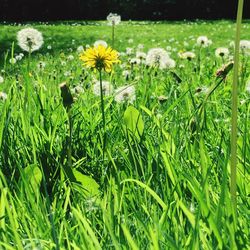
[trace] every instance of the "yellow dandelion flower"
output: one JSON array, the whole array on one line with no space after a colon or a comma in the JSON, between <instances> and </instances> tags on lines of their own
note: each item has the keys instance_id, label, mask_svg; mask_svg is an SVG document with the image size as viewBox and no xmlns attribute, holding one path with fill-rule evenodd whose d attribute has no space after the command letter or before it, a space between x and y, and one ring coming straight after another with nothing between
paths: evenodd
<instances>
[{"instance_id":1,"label":"yellow dandelion flower","mask_svg":"<svg viewBox=\"0 0 250 250\"><path fill-rule=\"evenodd\" d=\"M113 64L121 62L118 58L118 52L110 47L104 47L103 45L99 45L99 46L91 48L89 48L80 55L80 60L84 62L84 66L85 66L99 70L99 71L103 69L107 72L111 72Z\"/></svg>"}]
</instances>

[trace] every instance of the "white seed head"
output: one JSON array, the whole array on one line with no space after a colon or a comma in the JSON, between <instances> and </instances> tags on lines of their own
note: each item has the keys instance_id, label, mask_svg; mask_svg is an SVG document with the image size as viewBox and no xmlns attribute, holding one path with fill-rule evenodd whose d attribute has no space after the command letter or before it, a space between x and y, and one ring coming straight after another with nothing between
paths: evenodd
<instances>
[{"instance_id":1,"label":"white seed head","mask_svg":"<svg viewBox=\"0 0 250 250\"><path fill-rule=\"evenodd\" d=\"M166 68L166 66L170 58L169 55L166 50L165 50L161 48L153 48L148 51L146 59L146 65L156 67L160 67L158 68L162 69Z\"/></svg>"},{"instance_id":2,"label":"white seed head","mask_svg":"<svg viewBox=\"0 0 250 250\"><path fill-rule=\"evenodd\" d=\"M115 101L119 103L125 102L126 101L131 103L135 101L136 97L135 92L135 87L133 86L123 86L118 88L117 88L115 92Z\"/></svg>"},{"instance_id":3,"label":"white seed head","mask_svg":"<svg viewBox=\"0 0 250 250\"><path fill-rule=\"evenodd\" d=\"M102 88L103 94L104 96L108 96L112 94L113 92L113 86L109 83L111 82L106 81L102 81ZM94 85L93 86L93 93L98 96L102 95L101 94L100 83L100 81L96 81Z\"/></svg>"},{"instance_id":4,"label":"white seed head","mask_svg":"<svg viewBox=\"0 0 250 250\"><path fill-rule=\"evenodd\" d=\"M197 38L197 44L202 47L209 47L207 46L211 45L212 41L207 38L207 36L201 36Z\"/></svg>"},{"instance_id":5,"label":"white seed head","mask_svg":"<svg viewBox=\"0 0 250 250\"><path fill-rule=\"evenodd\" d=\"M216 57L220 57L225 58L229 56L229 49L228 48L220 47L216 49L215 53Z\"/></svg>"},{"instance_id":6,"label":"white seed head","mask_svg":"<svg viewBox=\"0 0 250 250\"><path fill-rule=\"evenodd\" d=\"M100 45L101 45L106 48L108 47L108 45L106 41L102 40L97 40L96 42L95 40L94 47L96 47L96 48Z\"/></svg>"},{"instance_id":7,"label":"white seed head","mask_svg":"<svg viewBox=\"0 0 250 250\"><path fill-rule=\"evenodd\" d=\"M108 24L111 25L118 25L121 21L121 16L117 14L113 13L110 13L107 17Z\"/></svg>"},{"instance_id":8,"label":"white seed head","mask_svg":"<svg viewBox=\"0 0 250 250\"><path fill-rule=\"evenodd\" d=\"M31 52L32 52L40 49L44 42L43 39L42 33L37 30L33 28L26 28L21 30L17 33L18 46L19 45L24 51Z\"/></svg>"}]
</instances>

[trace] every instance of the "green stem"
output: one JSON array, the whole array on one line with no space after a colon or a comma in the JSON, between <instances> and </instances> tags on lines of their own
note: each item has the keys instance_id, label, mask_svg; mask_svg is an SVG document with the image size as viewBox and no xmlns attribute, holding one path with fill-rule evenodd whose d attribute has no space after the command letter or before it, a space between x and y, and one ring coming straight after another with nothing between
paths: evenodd
<instances>
[{"instance_id":1,"label":"green stem","mask_svg":"<svg viewBox=\"0 0 250 250\"><path fill-rule=\"evenodd\" d=\"M115 25L113 21L112 23L112 48L114 48L115 32Z\"/></svg>"},{"instance_id":2,"label":"green stem","mask_svg":"<svg viewBox=\"0 0 250 250\"><path fill-rule=\"evenodd\" d=\"M201 65L201 57L202 45L200 45L198 54L197 63L198 64L197 67L197 72L199 76L200 79L201 73L200 75L201 71L200 73Z\"/></svg>"},{"instance_id":3,"label":"green stem","mask_svg":"<svg viewBox=\"0 0 250 250\"><path fill-rule=\"evenodd\" d=\"M106 124L105 117L104 100L103 92L102 79L102 72L103 71L99 70L100 85L100 89L101 105L102 118L103 128L103 132L104 136L103 141L103 158L104 160L104 156L106 144Z\"/></svg>"},{"instance_id":4,"label":"green stem","mask_svg":"<svg viewBox=\"0 0 250 250\"><path fill-rule=\"evenodd\" d=\"M72 167L72 137L73 125L73 121L71 115L71 108L69 108L67 112L68 114L69 130L68 144L67 147L68 168L71 169Z\"/></svg>"},{"instance_id":5,"label":"green stem","mask_svg":"<svg viewBox=\"0 0 250 250\"><path fill-rule=\"evenodd\" d=\"M29 95L29 85L28 81L29 83L30 66L31 50L31 49L30 47L28 54L28 61L27 70L27 74L25 89L24 105L25 111L26 112Z\"/></svg>"},{"instance_id":6,"label":"green stem","mask_svg":"<svg viewBox=\"0 0 250 250\"><path fill-rule=\"evenodd\" d=\"M237 164L237 112L238 90L238 82L239 60L239 56L240 36L241 26L244 0L239 0L238 3L237 21L236 32L235 44L234 65L234 72L232 88L232 120L231 127L232 125L231 134L231 183L230 188L232 205L233 209L234 225L236 229L237 220L236 216L237 212L237 203L236 194L237 190L236 179L237 175L236 177L237 170L236 172Z\"/></svg>"},{"instance_id":7,"label":"green stem","mask_svg":"<svg viewBox=\"0 0 250 250\"><path fill-rule=\"evenodd\" d=\"M30 64L31 52L31 48L29 48L28 57L28 67L27 65L28 75L30 72Z\"/></svg>"}]
</instances>

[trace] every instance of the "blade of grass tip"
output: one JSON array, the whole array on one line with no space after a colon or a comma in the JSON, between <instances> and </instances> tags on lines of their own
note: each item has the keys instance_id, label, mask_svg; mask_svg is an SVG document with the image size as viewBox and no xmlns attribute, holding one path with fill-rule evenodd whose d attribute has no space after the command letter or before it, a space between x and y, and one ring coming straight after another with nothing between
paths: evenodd
<instances>
[{"instance_id":1,"label":"blade of grass tip","mask_svg":"<svg viewBox=\"0 0 250 250\"><path fill-rule=\"evenodd\" d=\"M5 248L0 248L0 249L10 250L14 250L17 249L13 247L8 245L9 244L3 243L5 242L0 242L0 247L2 246Z\"/></svg>"},{"instance_id":2,"label":"blade of grass tip","mask_svg":"<svg viewBox=\"0 0 250 250\"><path fill-rule=\"evenodd\" d=\"M194 229L195 225L195 216L190 211L184 204L180 199L178 202L178 203L181 209L186 216L188 220Z\"/></svg>"},{"instance_id":3,"label":"blade of grass tip","mask_svg":"<svg viewBox=\"0 0 250 250\"><path fill-rule=\"evenodd\" d=\"M239 58L240 36L242 17L243 10L244 0L239 0L238 3L237 21L236 28L235 48L234 59L234 72L233 76L232 93L232 120L231 127L232 125L231 132L231 183L230 187L232 204L233 208L234 226L236 229L236 222L237 204L236 193L237 189L236 182L236 178L237 156L237 112L238 90L238 84Z\"/></svg>"},{"instance_id":4,"label":"blade of grass tip","mask_svg":"<svg viewBox=\"0 0 250 250\"><path fill-rule=\"evenodd\" d=\"M151 249L153 250L157 250L161 249L159 247L159 243L158 234L156 230L154 230L151 226L149 229L150 235L151 239L150 237L151 243Z\"/></svg>"},{"instance_id":5,"label":"blade of grass tip","mask_svg":"<svg viewBox=\"0 0 250 250\"><path fill-rule=\"evenodd\" d=\"M121 224L122 229L127 240L132 250L139 250L138 246L136 244L134 241L132 236L130 232L127 227L123 224Z\"/></svg>"},{"instance_id":6,"label":"blade of grass tip","mask_svg":"<svg viewBox=\"0 0 250 250\"><path fill-rule=\"evenodd\" d=\"M6 213L5 209L6 205L5 203L7 194L7 188L3 188L2 190L1 188L1 193L0 202L1 206L0 207L0 230L1 232L5 232L6 228L6 221L5 219ZM6 239L6 238L4 234L3 233L2 240L5 241Z\"/></svg>"},{"instance_id":7,"label":"blade of grass tip","mask_svg":"<svg viewBox=\"0 0 250 250\"><path fill-rule=\"evenodd\" d=\"M167 209L167 206L165 202L153 191L150 187L143 183L137 180L133 179L126 179L121 182L121 183L130 182L134 182L136 183L143 188L150 194L151 194L154 199L158 202L161 207L165 210Z\"/></svg>"},{"instance_id":8,"label":"blade of grass tip","mask_svg":"<svg viewBox=\"0 0 250 250\"><path fill-rule=\"evenodd\" d=\"M6 71L7 60L9 52L7 51L4 55L4 64L3 69L5 73Z\"/></svg>"},{"instance_id":9,"label":"blade of grass tip","mask_svg":"<svg viewBox=\"0 0 250 250\"><path fill-rule=\"evenodd\" d=\"M73 208L73 212L78 218L82 223L84 227L87 231L89 235L89 236L92 241L94 248L94 249L98 250L96 249L101 249L101 247L99 243L98 239L95 234L95 233L92 229L87 220L76 208Z\"/></svg>"},{"instance_id":10,"label":"blade of grass tip","mask_svg":"<svg viewBox=\"0 0 250 250\"><path fill-rule=\"evenodd\" d=\"M11 196L8 194L9 197L5 196L4 197L4 202L6 206L5 206L9 221L9 226L13 235L13 239L14 243L18 250L19 249L23 249L22 244L22 242L19 234L18 233L18 222L16 209Z\"/></svg>"},{"instance_id":11,"label":"blade of grass tip","mask_svg":"<svg viewBox=\"0 0 250 250\"><path fill-rule=\"evenodd\" d=\"M13 42L12 41L11 54L11 60L13 60L14 56L14 47L15 43Z\"/></svg>"},{"instance_id":12,"label":"blade of grass tip","mask_svg":"<svg viewBox=\"0 0 250 250\"><path fill-rule=\"evenodd\" d=\"M55 246L55 250L59 250L60 248L59 243L55 226L54 215L52 211L51 205L51 201L49 196L47 187L45 181L45 175L43 170L42 172L43 177L42 179L43 189L44 187L46 198L46 205L49 215L49 219L51 226L51 233Z\"/></svg>"},{"instance_id":13,"label":"blade of grass tip","mask_svg":"<svg viewBox=\"0 0 250 250\"><path fill-rule=\"evenodd\" d=\"M112 218L111 217L112 215L110 213L106 212L104 208L103 209L103 219L108 232L109 232L110 237L112 241L113 247L114 249L119 250L121 249L120 245L116 236L112 227L112 223L111 222Z\"/></svg>"}]
</instances>

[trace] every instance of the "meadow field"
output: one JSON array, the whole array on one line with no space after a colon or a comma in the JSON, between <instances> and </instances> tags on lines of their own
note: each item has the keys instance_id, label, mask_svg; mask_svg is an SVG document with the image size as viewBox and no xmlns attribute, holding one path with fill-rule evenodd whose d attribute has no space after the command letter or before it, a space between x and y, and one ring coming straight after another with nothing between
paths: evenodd
<instances>
[{"instance_id":1,"label":"meadow field","mask_svg":"<svg viewBox=\"0 0 250 250\"><path fill-rule=\"evenodd\" d=\"M250 249L250 54L250 21L243 21L241 35L238 118L237 193L237 224L233 218L233 208L230 195L230 152L232 72L234 51L235 25L234 21L196 21L190 22L138 22L132 21L122 22L114 27L114 39L112 39L112 27L103 21L43 23L20 24L16 23L0 23L0 249L96 249L177 249ZM119 59L112 66L112 71L101 68L91 69L82 55L91 48L96 49L106 48L106 43L118 52ZM19 31L29 27L39 30L43 37L43 44L35 51L25 51L18 45L17 36Z\"/></svg>"}]
</instances>

